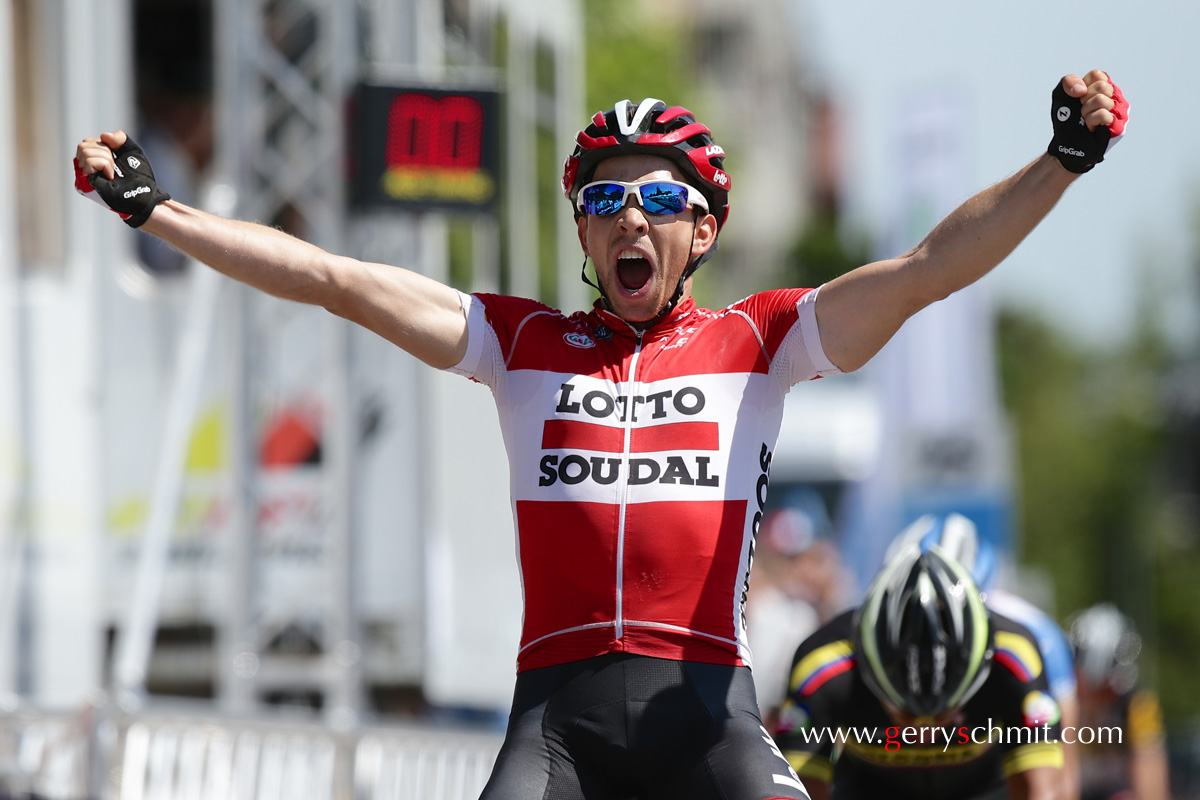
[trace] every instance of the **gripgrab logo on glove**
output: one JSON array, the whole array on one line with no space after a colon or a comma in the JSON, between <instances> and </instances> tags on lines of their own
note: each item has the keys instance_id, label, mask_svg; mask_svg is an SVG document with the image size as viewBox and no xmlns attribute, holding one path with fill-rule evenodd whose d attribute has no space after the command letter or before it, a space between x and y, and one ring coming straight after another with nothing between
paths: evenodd
<instances>
[{"instance_id":1,"label":"gripgrab logo on glove","mask_svg":"<svg viewBox=\"0 0 1200 800\"><path fill-rule=\"evenodd\" d=\"M1050 111L1053 130L1053 136L1047 148L1047 153L1058 160L1066 170L1076 174L1086 173L1103 160L1106 153L1123 135L1130 108L1117 84L1111 84L1113 106L1111 110L1112 122L1089 130L1082 111L1082 98L1072 98L1059 81L1054 87Z\"/></svg>"},{"instance_id":2,"label":"gripgrab logo on glove","mask_svg":"<svg viewBox=\"0 0 1200 800\"><path fill-rule=\"evenodd\" d=\"M170 195L157 186L151 165L144 152L132 139L127 138L125 143L114 152L113 166L114 178L110 180L98 171L86 175L76 159L74 163L76 190L90 199L118 214L127 225L137 228L146 222L157 204L170 199Z\"/></svg>"}]
</instances>

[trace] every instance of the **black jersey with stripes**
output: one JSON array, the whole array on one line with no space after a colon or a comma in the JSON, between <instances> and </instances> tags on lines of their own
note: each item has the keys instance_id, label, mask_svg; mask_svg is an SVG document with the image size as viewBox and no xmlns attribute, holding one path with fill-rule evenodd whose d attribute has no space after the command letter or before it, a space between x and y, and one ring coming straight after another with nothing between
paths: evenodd
<instances>
[{"instance_id":1,"label":"black jersey with stripes","mask_svg":"<svg viewBox=\"0 0 1200 800\"><path fill-rule=\"evenodd\" d=\"M899 721L888 712L859 676L858 657L853 646L852 611L839 616L807 638L796 651L776 738L783 752L803 781L807 776L830 784L832 798L863 798L886 797L890 800L1007 797L1006 777L1037 767L1061 767L1060 710L1049 690L1039 650L1031 633L1017 622L992 611L995 646L994 660L985 683L944 725L934 725L932 720Z\"/></svg>"}]
</instances>

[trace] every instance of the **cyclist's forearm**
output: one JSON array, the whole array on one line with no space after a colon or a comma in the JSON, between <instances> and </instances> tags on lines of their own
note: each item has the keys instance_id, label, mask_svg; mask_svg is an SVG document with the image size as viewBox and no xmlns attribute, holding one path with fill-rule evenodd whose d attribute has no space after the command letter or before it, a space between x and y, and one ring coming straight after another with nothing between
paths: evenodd
<instances>
[{"instance_id":1,"label":"cyclist's forearm","mask_svg":"<svg viewBox=\"0 0 1200 800\"><path fill-rule=\"evenodd\" d=\"M907 258L920 265L919 274L922 292L930 299L944 297L974 282L996 266L1018 246L1051 210L1078 175L1070 173L1049 156L1043 155L1012 176L974 195L947 216Z\"/></svg>"},{"instance_id":2,"label":"cyclist's forearm","mask_svg":"<svg viewBox=\"0 0 1200 800\"><path fill-rule=\"evenodd\" d=\"M276 229L263 225L218 217L174 201L168 201L157 206L141 230L158 237L190 256L234 279L276 296L295 301L327 306L335 301L336 284L332 274L338 258L315 246Z\"/></svg>"},{"instance_id":3,"label":"cyclist's forearm","mask_svg":"<svg viewBox=\"0 0 1200 800\"><path fill-rule=\"evenodd\" d=\"M143 229L229 277L280 298L321 306L382 336L428 364L442 369L458 362L466 352L466 326L457 291L410 270L369 263L335 255L283 232L263 225L218 217L171 200L157 205Z\"/></svg>"}]
</instances>

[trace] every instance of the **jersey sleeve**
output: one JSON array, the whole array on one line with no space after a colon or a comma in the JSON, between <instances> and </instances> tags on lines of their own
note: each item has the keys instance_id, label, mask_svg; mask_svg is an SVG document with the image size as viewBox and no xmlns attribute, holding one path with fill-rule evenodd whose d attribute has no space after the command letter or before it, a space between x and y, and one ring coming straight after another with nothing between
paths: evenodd
<instances>
[{"instance_id":1,"label":"jersey sleeve","mask_svg":"<svg viewBox=\"0 0 1200 800\"><path fill-rule=\"evenodd\" d=\"M459 363L447 368L447 371L464 376L483 384L496 391L505 373L505 365L526 322L534 316L554 312L546 306L533 300L492 294L467 294L459 292L460 303L467 323L468 335L467 351Z\"/></svg>"},{"instance_id":2,"label":"jersey sleeve","mask_svg":"<svg viewBox=\"0 0 1200 800\"><path fill-rule=\"evenodd\" d=\"M492 349L484 344L489 339L495 340L495 336L487 322L482 302L475 296L466 294L458 291L459 300L467 325L467 349L462 359L456 364L446 368L446 370L490 385L489 381L475 376L481 371L485 350Z\"/></svg>"},{"instance_id":3,"label":"jersey sleeve","mask_svg":"<svg viewBox=\"0 0 1200 800\"><path fill-rule=\"evenodd\" d=\"M998 743L1003 753L1003 768L1006 778L1039 767L1061 768L1063 764L1061 737L1061 710L1050 690L1041 652L1032 634L1016 623L1002 621L1001 615L994 615L997 624L993 670L1000 670L1004 699L1001 711L1005 729Z\"/></svg>"},{"instance_id":4,"label":"jersey sleeve","mask_svg":"<svg viewBox=\"0 0 1200 800\"><path fill-rule=\"evenodd\" d=\"M802 779L807 776L830 784L833 777L833 731L841 717L843 694L855 662L852 643L848 636L848 615L842 615L815 632L799 646L793 659L785 700L780 710L778 731L775 738L784 756Z\"/></svg>"},{"instance_id":5,"label":"jersey sleeve","mask_svg":"<svg viewBox=\"0 0 1200 800\"><path fill-rule=\"evenodd\" d=\"M1073 657L1070 644L1065 634L1054 619L1027 600L1005 591L995 591L987 593L987 603L990 608L1008 618L1023 625L1033 637L1039 648L1051 693L1061 702L1076 692L1076 685Z\"/></svg>"},{"instance_id":6,"label":"jersey sleeve","mask_svg":"<svg viewBox=\"0 0 1200 800\"><path fill-rule=\"evenodd\" d=\"M785 289L757 293L731 306L730 310L745 315L752 324L771 363L771 371L787 386L819 377L840 374L840 370L828 359L822 346L816 318L815 307L819 289Z\"/></svg>"}]
</instances>

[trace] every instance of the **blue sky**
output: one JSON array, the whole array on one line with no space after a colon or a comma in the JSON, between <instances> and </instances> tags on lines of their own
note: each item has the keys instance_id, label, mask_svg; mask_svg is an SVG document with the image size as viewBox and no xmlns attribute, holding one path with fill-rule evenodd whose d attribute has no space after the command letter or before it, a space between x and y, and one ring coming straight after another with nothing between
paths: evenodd
<instances>
[{"instance_id":1,"label":"blue sky","mask_svg":"<svg viewBox=\"0 0 1200 800\"><path fill-rule=\"evenodd\" d=\"M844 0L795 0L797 27L810 69L835 92L844 121L843 169L847 211L854 222L879 233L892 213L896 185L887 147L899 108L921 92L948 92L963 96L969 142L965 186L976 191L1012 173L1043 151L1050 138L1049 93L1057 78L1096 67L1108 71L1130 99L1132 113L1127 135L1098 167L1078 181L1042 225L984 282L997 301L1018 303L1041 311L1083 342L1102 345L1128 335L1138 299L1152 285L1161 300L1156 309L1174 342L1187 347L1200 336L1195 310L1199 297L1187 264L1193 256L1200 205L1200 149L1190 141L1200 129L1200 106L1190 92L1195 34L1200 28L1200 2L1119 2L1115 0L1047 5L1033 0L1006 0L1002 3L920 0L906 3Z\"/></svg>"}]
</instances>

